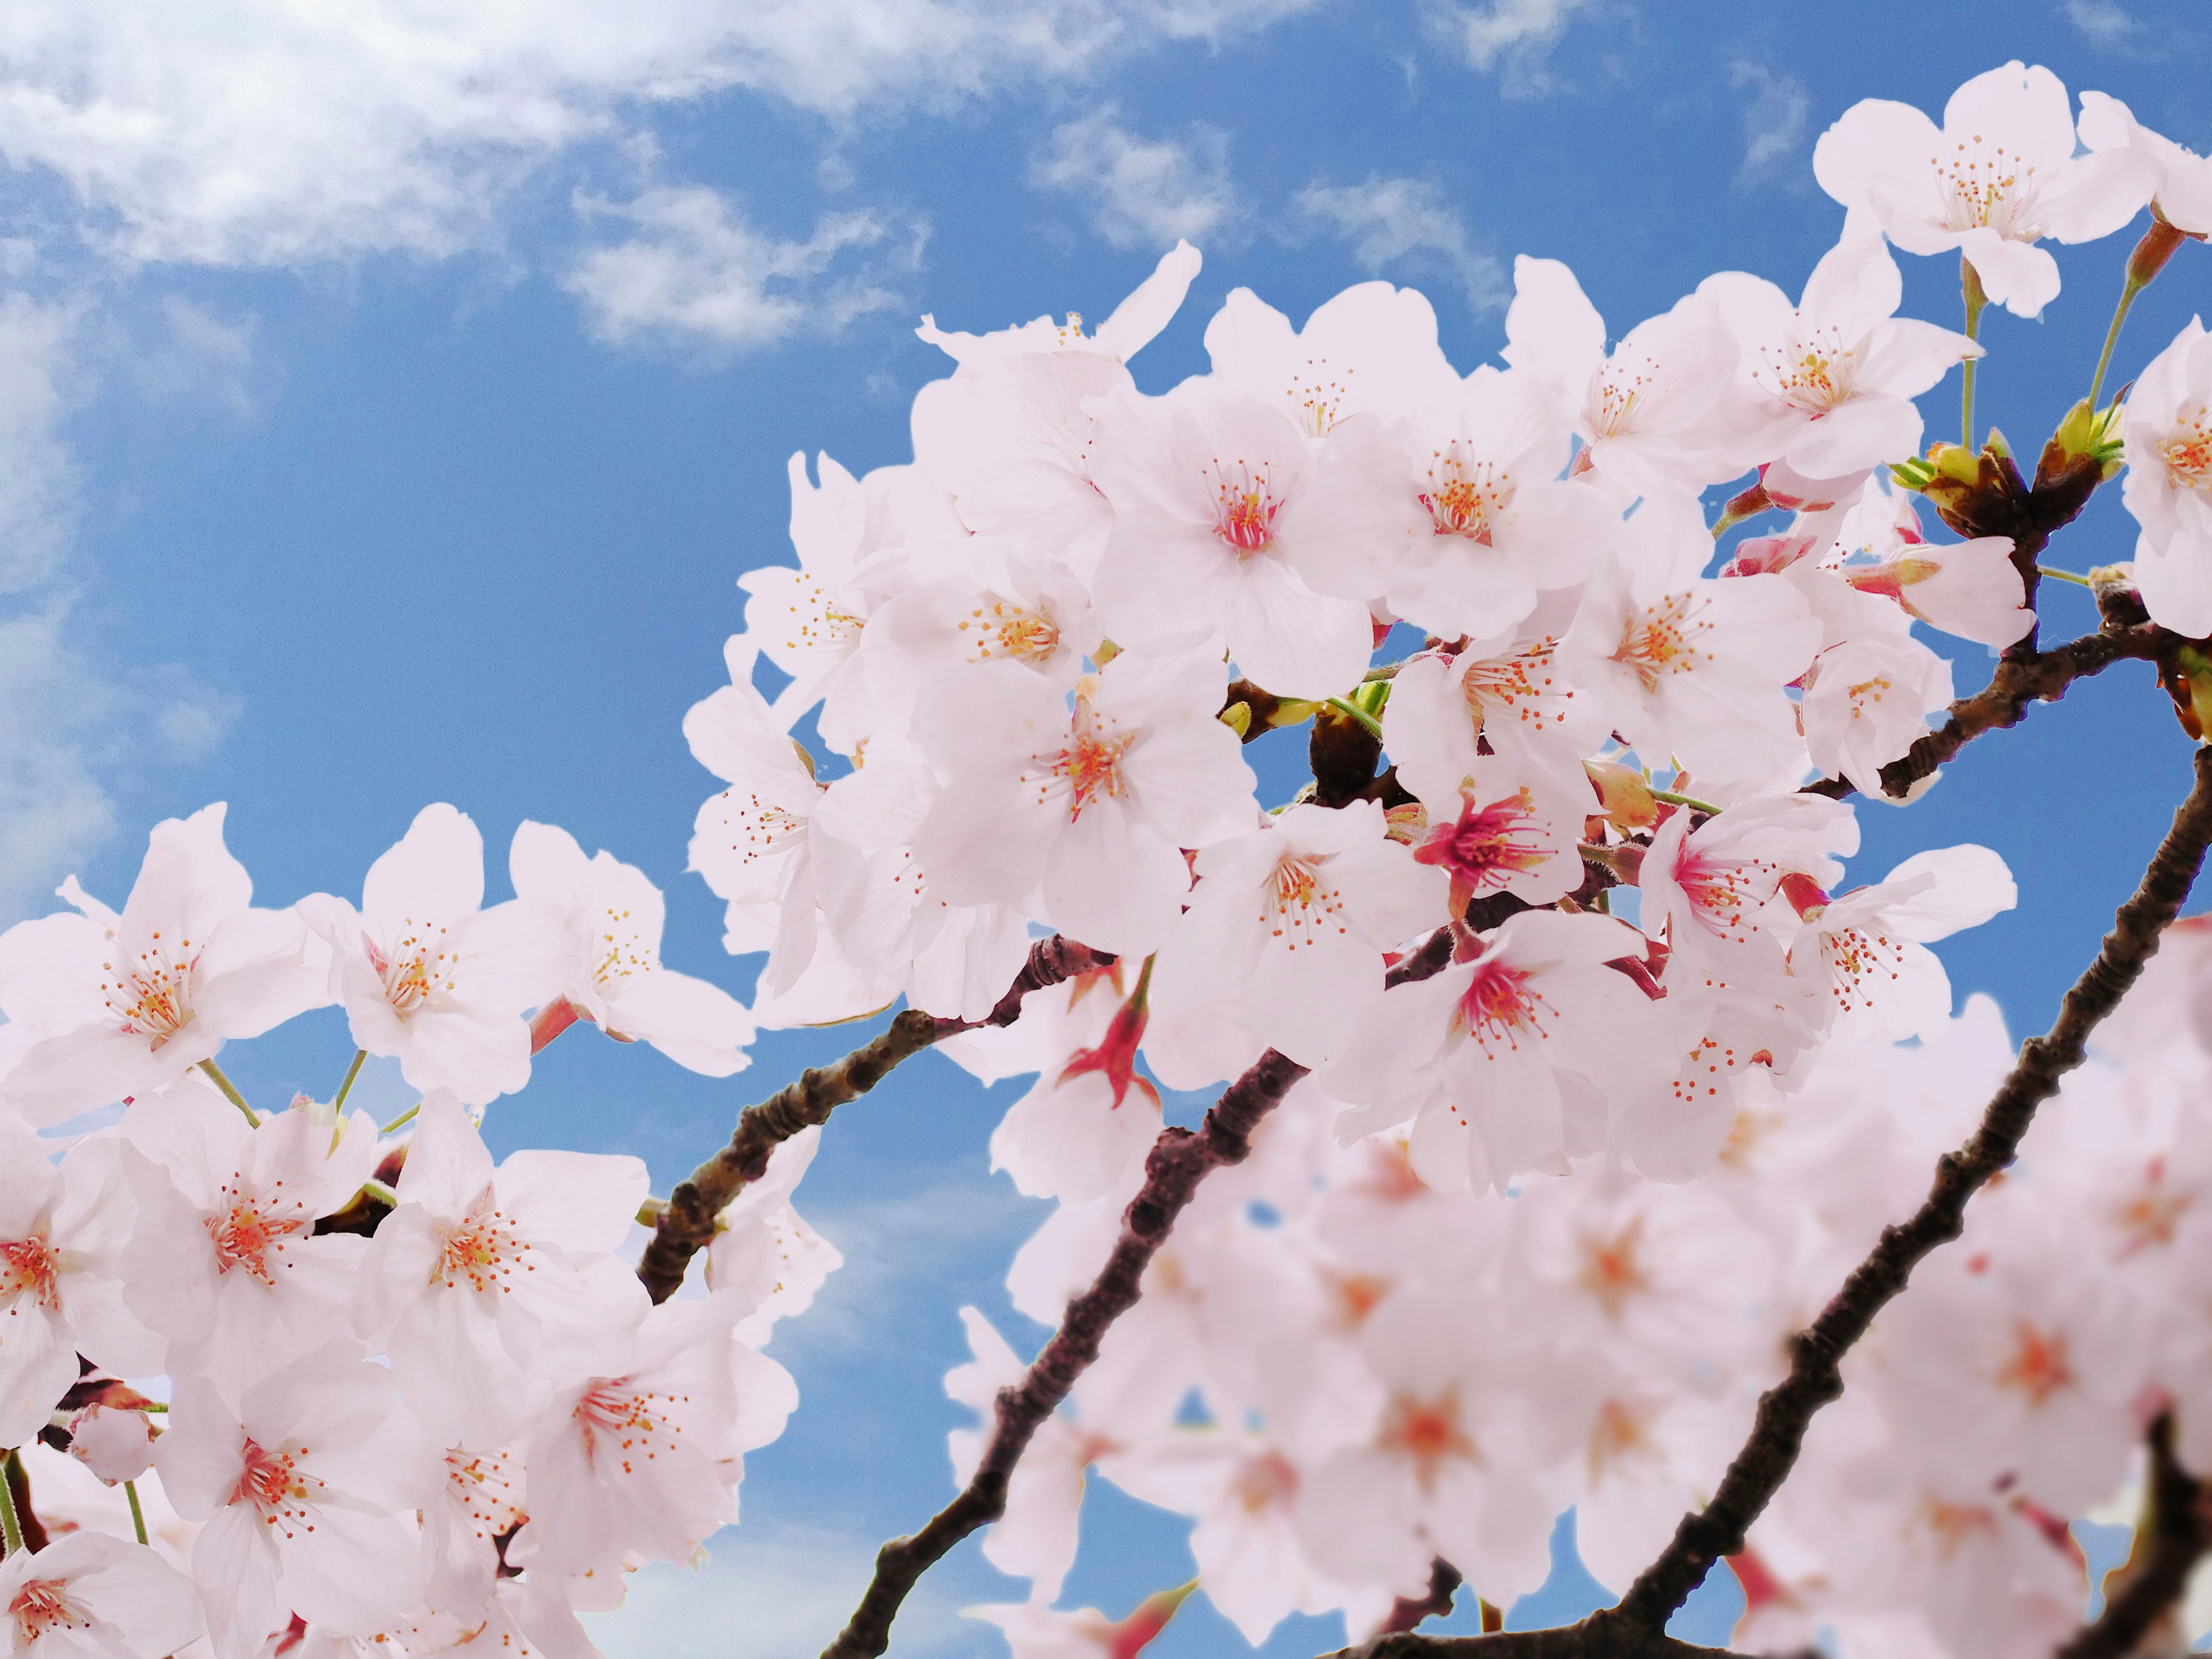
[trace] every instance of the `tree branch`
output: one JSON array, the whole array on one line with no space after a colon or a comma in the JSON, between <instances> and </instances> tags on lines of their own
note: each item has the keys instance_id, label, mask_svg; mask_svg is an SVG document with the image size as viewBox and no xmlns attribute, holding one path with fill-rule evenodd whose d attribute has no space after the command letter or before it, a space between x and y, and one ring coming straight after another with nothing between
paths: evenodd
<instances>
[{"instance_id":1,"label":"tree branch","mask_svg":"<svg viewBox=\"0 0 2212 1659\"><path fill-rule=\"evenodd\" d=\"M1196 1131L1164 1128L1146 1158L1145 1183L1124 1212L1121 1231L1108 1261L1090 1287L1070 1302L1057 1332L1034 1360L1019 1385L1001 1390L995 1402L994 1433L969 1484L919 1532L882 1547L871 1583L846 1627L823 1652L823 1659L875 1659L885 1651L899 1606L921 1575L967 1536L1002 1516L1012 1474L1036 1430L1054 1413L1095 1358L1111 1324L1140 1298L1144 1272L1207 1174L1248 1156L1251 1133L1308 1070L1271 1048L1224 1091ZM1431 977L1451 960L1451 930L1444 927L1388 972L1388 984Z\"/></svg>"},{"instance_id":2,"label":"tree branch","mask_svg":"<svg viewBox=\"0 0 2212 1659\"><path fill-rule=\"evenodd\" d=\"M2058 1659L2118 1659L2135 1651L2142 1638L2181 1601L2192 1570L2209 1546L2206 1487L2182 1468L2173 1454L2172 1416L2163 1413L2152 1423L2147 1437L2150 1463L2145 1510L2131 1552L2101 1614L2058 1650Z\"/></svg>"},{"instance_id":3,"label":"tree branch","mask_svg":"<svg viewBox=\"0 0 2212 1659\"><path fill-rule=\"evenodd\" d=\"M1960 1236L1970 1197L2011 1162L2037 1109L2084 1060L2087 1036L2134 983L2185 901L2212 842L2212 748L2199 747L2194 758L2195 782L2134 895L2122 905L2097 957L2065 995L2057 1020L2045 1036L2028 1040L1966 1146L1940 1158L1929 1196L1909 1221L1891 1226L1810 1327L1793 1340L1790 1370L1759 1403L1753 1429L1704 1510L1684 1517L1668 1547L1615 1606L1555 1631L1447 1639L1404 1632L1363 1651L1362 1659L1412 1659L1412 1656L1478 1653L1500 1659L1571 1655L1577 1659L1617 1659L1648 1655L1684 1659L1701 1652L1664 1636L1664 1626L1717 1560L1742 1548L1747 1531L1794 1467L1813 1416L1842 1393L1839 1364L1881 1309L1905 1288L1911 1269L1936 1247Z\"/></svg>"},{"instance_id":4,"label":"tree branch","mask_svg":"<svg viewBox=\"0 0 2212 1659\"><path fill-rule=\"evenodd\" d=\"M1419 1598L1397 1597L1381 1628L1382 1634L1411 1632L1429 1617L1449 1615L1456 1593L1464 1582L1463 1574L1440 1556L1432 1560L1428 1589Z\"/></svg>"},{"instance_id":5,"label":"tree branch","mask_svg":"<svg viewBox=\"0 0 2212 1659\"><path fill-rule=\"evenodd\" d=\"M2058 700L2075 680L2096 674L2120 660L2160 660L2179 643L2177 637L2151 623L2112 626L2046 651L2001 659L1987 688L1951 704L1945 725L1917 741L1903 757L1884 767L1881 775L1884 794L1902 799L1914 785L1948 762L1966 743L1989 731L2017 725L2034 702ZM1847 780L1824 780L1809 787L1810 791L1840 799L1855 792Z\"/></svg>"},{"instance_id":6,"label":"tree branch","mask_svg":"<svg viewBox=\"0 0 2212 1659\"><path fill-rule=\"evenodd\" d=\"M878 1037L826 1068L809 1069L787 1088L743 1111L729 1143L675 1188L641 1255L637 1272L654 1303L664 1302L681 1285L691 1257L713 1239L718 1217L744 1186L761 1177L775 1147L805 1127L826 1121L835 1108L868 1091L900 1062L945 1038L966 1030L1013 1024L1027 994L1112 963L1115 957L1055 935L1033 945L1025 966L989 1015L976 1022L936 1016L912 1008L902 1010Z\"/></svg>"}]
</instances>

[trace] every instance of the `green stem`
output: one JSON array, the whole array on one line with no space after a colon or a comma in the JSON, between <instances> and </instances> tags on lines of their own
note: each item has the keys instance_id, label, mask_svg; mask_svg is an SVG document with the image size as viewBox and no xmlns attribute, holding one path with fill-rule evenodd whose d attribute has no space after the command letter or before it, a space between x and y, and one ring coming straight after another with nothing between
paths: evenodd
<instances>
[{"instance_id":1,"label":"green stem","mask_svg":"<svg viewBox=\"0 0 2212 1659\"><path fill-rule=\"evenodd\" d=\"M2125 319L2137 294L2144 284L2131 276L2125 284L2123 294L2113 315L2093 379L2087 401L2092 413L2095 410L2098 398Z\"/></svg>"},{"instance_id":2,"label":"green stem","mask_svg":"<svg viewBox=\"0 0 2212 1659\"><path fill-rule=\"evenodd\" d=\"M135 1488L135 1481L126 1480L122 1483L126 1494L137 1540L143 1546L149 1545L149 1540L139 1498Z\"/></svg>"},{"instance_id":3,"label":"green stem","mask_svg":"<svg viewBox=\"0 0 2212 1659\"><path fill-rule=\"evenodd\" d=\"M210 1077L225 1097L245 1117L250 1125L258 1127L259 1120L249 1103L211 1058L199 1061L200 1069Z\"/></svg>"},{"instance_id":4,"label":"green stem","mask_svg":"<svg viewBox=\"0 0 2212 1659\"><path fill-rule=\"evenodd\" d=\"M1682 806L1710 815L1717 815L1723 809L1699 799L1679 793L1656 788L1650 788L1649 793L1656 800Z\"/></svg>"},{"instance_id":5,"label":"green stem","mask_svg":"<svg viewBox=\"0 0 2212 1659\"><path fill-rule=\"evenodd\" d=\"M1371 715L1351 702L1341 698L1332 696L1326 700L1328 706L1351 718L1379 739L1382 737L1382 729L1378 721Z\"/></svg>"},{"instance_id":6,"label":"green stem","mask_svg":"<svg viewBox=\"0 0 2212 1659\"><path fill-rule=\"evenodd\" d=\"M2039 575L2094 589L2095 584L2087 576L2063 569L2038 564L2036 569Z\"/></svg>"},{"instance_id":7,"label":"green stem","mask_svg":"<svg viewBox=\"0 0 2212 1659\"><path fill-rule=\"evenodd\" d=\"M403 1127L416 1118L420 1109L420 1102L410 1108L392 1121L382 1126L380 1133L392 1133Z\"/></svg>"},{"instance_id":8,"label":"green stem","mask_svg":"<svg viewBox=\"0 0 2212 1659\"><path fill-rule=\"evenodd\" d=\"M367 1058L365 1048L357 1050L332 1103L333 1112L340 1111Z\"/></svg>"},{"instance_id":9,"label":"green stem","mask_svg":"<svg viewBox=\"0 0 2212 1659\"><path fill-rule=\"evenodd\" d=\"M1961 282L1965 306L1966 335L1971 340L1977 340L1979 320L1987 299L1977 270L1963 255L1960 263ZM1968 357L1962 364L1962 446L1970 451L1974 450L1974 401L1977 360Z\"/></svg>"},{"instance_id":10,"label":"green stem","mask_svg":"<svg viewBox=\"0 0 2212 1659\"><path fill-rule=\"evenodd\" d=\"M0 1460L0 1543L4 1543L4 1548L0 1548L0 1555L12 1555L22 1550L25 1545L20 1521L15 1504L13 1489L14 1477L21 1463L16 1450L9 1449Z\"/></svg>"},{"instance_id":11,"label":"green stem","mask_svg":"<svg viewBox=\"0 0 2212 1659\"><path fill-rule=\"evenodd\" d=\"M1378 682L1394 680L1404 665L1401 661L1384 665L1370 669L1363 678L1363 684L1370 684Z\"/></svg>"}]
</instances>

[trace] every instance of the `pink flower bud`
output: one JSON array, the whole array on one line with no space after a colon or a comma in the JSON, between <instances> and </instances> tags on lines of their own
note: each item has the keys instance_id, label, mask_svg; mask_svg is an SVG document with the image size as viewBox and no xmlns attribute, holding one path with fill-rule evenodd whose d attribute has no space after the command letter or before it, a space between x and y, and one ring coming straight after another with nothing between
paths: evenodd
<instances>
[{"instance_id":1,"label":"pink flower bud","mask_svg":"<svg viewBox=\"0 0 2212 1659\"><path fill-rule=\"evenodd\" d=\"M94 1404L79 1412L70 1423L70 1454L108 1485L139 1479L152 1462L152 1435L143 1412Z\"/></svg>"}]
</instances>

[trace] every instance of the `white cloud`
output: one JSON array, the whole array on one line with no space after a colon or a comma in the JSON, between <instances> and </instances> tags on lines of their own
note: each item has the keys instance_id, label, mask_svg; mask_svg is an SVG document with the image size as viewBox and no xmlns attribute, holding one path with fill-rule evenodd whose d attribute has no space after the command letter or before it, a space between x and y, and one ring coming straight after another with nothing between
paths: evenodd
<instances>
[{"instance_id":1,"label":"white cloud","mask_svg":"<svg viewBox=\"0 0 2212 1659\"><path fill-rule=\"evenodd\" d=\"M571 146L617 138L645 106L743 87L843 119L866 107L946 106L1007 84L1082 78L1109 61L1167 41L1224 39L1315 3L1310 0L358 0L315 7L275 0L11 0L0 19L0 158L64 182L97 247L125 260L278 266L394 250L435 257L496 242L501 200Z\"/></svg>"},{"instance_id":2,"label":"white cloud","mask_svg":"<svg viewBox=\"0 0 2212 1659\"><path fill-rule=\"evenodd\" d=\"M76 644L64 576L76 511L76 476L60 428L70 402L64 387L84 383L88 373L76 362L82 307L70 303L41 304L19 293L0 295L0 592L11 601L0 616L0 927L30 911L49 909L52 888L117 827L113 791L121 778L155 767L196 763L213 749L235 715L235 704L173 666L116 671L94 659Z\"/></svg>"},{"instance_id":3,"label":"white cloud","mask_svg":"<svg viewBox=\"0 0 2212 1659\"><path fill-rule=\"evenodd\" d=\"M1747 190L1777 179L1804 147L1811 102L1805 88L1794 76L1778 73L1754 61L1738 59L1730 65L1730 85L1750 94L1741 115L1746 149L1735 180L1736 189Z\"/></svg>"},{"instance_id":4,"label":"white cloud","mask_svg":"<svg viewBox=\"0 0 2212 1659\"><path fill-rule=\"evenodd\" d=\"M1545 63L1574 15L1588 7L1591 0L1487 0L1479 4L1459 3L1457 0L1429 0L1424 8L1425 22L1431 36L1464 58L1479 73L1498 72L1502 94L1513 99L1541 96L1554 86Z\"/></svg>"},{"instance_id":5,"label":"white cloud","mask_svg":"<svg viewBox=\"0 0 2212 1659\"><path fill-rule=\"evenodd\" d=\"M1294 203L1300 217L1350 243L1353 258L1364 270L1378 275L1392 268L1411 275L1425 270L1444 274L1459 285L1471 307L1479 312L1501 309L1510 297L1502 265L1495 257L1473 247L1463 219L1433 181L1413 178L1372 175L1356 185L1333 185L1313 180L1300 191Z\"/></svg>"},{"instance_id":6,"label":"white cloud","mask_svg":"<svg viewBox=\"0 0 2212 1659\"><path fill-rule=\"evenodd\" d=\"M1109 102L1082 118L1054 129L1050 144L1031 164L1031 181L1041 187L1073 193L1091 200L1096 228L1114 246L1124 248L1165 248L1182 238L1200 244L1234 225L1240 214L1229 171L1227 135L1194 123L1187 142L1139 137L1120 125L1118 106Z\"/></svg>"},{"instance_id":7,"label":"white cloud","mask_svg":"<svg viewBox=\"0 0 2212 1659\"><path fill-rule=\"evenodd\" d=\"M2112 0L2067 0L2063 9L2067 18L2090 43L2097 46L2110 47L2128 45L2142 26L2140 21Z\"/></svg>"},{"instance_id":8,"label":"white cloud","mask_svg":"<svg viewBox=\"0 0 2212 1659\"><path fill-rule=\"evenodd\" d=\"M626 1603L618 1612L583 1614L586 1628L608 1659L787 1659L818 1651L841 1630L867 1585L881 1540L823 1528L753 1522L722 1532L710 1541L708 1563L696 1572L655 1563L631 1575ZM926 1577L902 1604L897 1623L897 1651L903 1656L971 1655L994 1645L978 1626L958 1617L951 1591Z\"/></svg>"},{"instance_id":9,"label":"white cloud","mask_svg":"<svg viewBox=\"0 0 2212 1659\"><path fill-rule=\"evenodd\" d=\"M829 216L803 241L779 239L758 230L727 197L705 186L665 186L649 190L626 204L580 197L578 208L590 220L618 222L634 231L626 240L591 249L580 258L562 283L586 306L595 334L617 343L653 335L690 337L734 350L767 346L803 330L835 330L857 315L896 303L896 295L879 282L880 262L872 266L846 257L894 240L893 228L878 214L858 212ZM902 261L910 266L921 247L918 231L908 239Z\"/></svg>"}]
</instances>

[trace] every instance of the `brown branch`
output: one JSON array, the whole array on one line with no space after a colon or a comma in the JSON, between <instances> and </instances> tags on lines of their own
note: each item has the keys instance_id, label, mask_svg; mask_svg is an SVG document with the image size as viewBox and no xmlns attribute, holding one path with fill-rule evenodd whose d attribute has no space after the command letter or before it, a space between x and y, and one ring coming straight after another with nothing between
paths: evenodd
<instances>
[{"instance_id":1,"label":"brown branch","mask_svg":"<svg viewBox=\"0 0 2212 1659\"><path fill-rule=\"evenodd\" d=\"M1598 1629L1595 1617L1578 1625L1536 1630L1456 1636L1433 1636L1412 1632L1384 1633L1358 1647L1338 1650L1328 1659L1430 1659L1442 1656L1469 1656L1471 1659L1741 1659L1727 1650L1695 1645L1658 1633L1618 1628Z\"/></svg>"},{"instance_id":2,"label":"brown branch","mask_svg":"<svg viewBox=\"0 0 2212 1659\"><path fill-rule=\"evenodd\" d=\"M1090 1287L1070 1301L1056 1333L1030 1364L1021 1382L996 1396L993 1435L968 1486L916 1534L889 1541L879 1550L872 1582L847 1626L824 1651L822 1659L875 1659L885 1651L899 1606L921 1575L966 1537L1002 1516L1012 1474L1036 1430L1055 1412L1098 1353L1107 1331L1140 1297L1144 1273L1205 1177L1217 1168L1242 1162L1249 1152L1250 1135L1308 1070L1271 1048L1227 1089L1207 1113L1199 1131L1164 1128L1146 1158L1145 1183L1127 1207L1114 1250ZM1451 931L1445 927L1389 971L1389 984L1431 977L1451 959Z\"/></svg>"},{"instance_id":3,"label":"brown branch","mask_svg":"<svg viewBox=\"0 0 2212 1659\"><path fill-rule=\"evenodd\" d=\"M1892 799L1904 799L1914 785L1950 761L1968 742L1987 732L2016 726L2033 702L2058 700L2075 680L2092 676L2121 660L2137 659L2161 662L2180 643L2177 637L2153 624L2114 625L2046 651L2006 658L1999 662L1988 687L1950 705L1946 724L1914 742L1905 756L1881 769L1882 792ZM1808 791L1840 799L1855 792L1847 780L1823 780L1808 787Z\"/></svg>"},{"instance_id":4,"label":"brown branch","mask_svg":"<svg viewBox=\"0 0 2212 1659\"><path fill-rule=\"evenodd\" d=\"M2171 1414L2162 1413L2152 1423L2147 1437L2150 1463L2145 1508L2127 1564L2119 1571L2101 1614L2058 1650L2058 1659L2118 1659L2135 1651L2144 1636L2180 1602L2193 1568L2209 1546L2206 1507L2212 1493L2178 1462L2173 1452Z\"/></svg>"},{"instance_id":5,"label":"brown branch","mask_svg":"<svg viewBox=\"0 0 2212 1659\"><path fill-rule=\"evenodd\" d=\"M1742 1549L1747 1533L1794 1467L1813 1416L1842 1393L1840 1362L1883 1307L1905 1289L1912 1268L1935 1249L1960 1235L1967 1200L2012 1161L2038 1107L2085 1058L2087 1037L2132 986L2185 901L2212 842L2212 747L2196 751L2194 784L2134 895L2122 905L2097 957L2066 994L2051 1030L2023 1044L2014 1066L1989 1103L1978 1129L1963 1147L1940 1158L1929 1196L1909 1221L1890 1227L1808 1329L1795 1337L1789 1374L1759 1399L1753 1429L1703 1510L1684 1516L1668 1545L1616 1606L1554 1631L1444 1639L1411 1632L1385 1638L1361 1659L1397 1659L1461 1652L1510 1659L1532 1656L1607 1659L1649 1655L1682 1659L1701 1652L1664 1636L1665 1625L1717 1560Z\"/></svg>"},{"instance_id":6,"label":"brown branch","mask_svg":"<svg viewBox=\"0 0 2212 1659\"><path fill-rule=\"evenodd\" d=\"M718 1217L744 1186L761 1177L775 1147L807 1127L825 1122L836 1107L866 1093L901 1061L960 1031L1013 1024L1028 994L1111 964L1114 957L1055 935L1033 945L1026 965L988 1016L975 1022L936 1016L912 1008L902 1010L878 1037L827 1067L808 1070L787 1087L744 1111L729 1142L673 1190L640 1260L637 1273L655 1304L665 1301L681 1284L691 1257L713 1239Z\"/></svg>"},{"instance_id":7,"label":"brown branch","mask_svg":"<svg viewBox=\"0 0 2212 1659\"><path fill-rule=\"evenodd\" d=\"M1464 1582L1463 1574L1439 1556L1432 1560L1429 1583L1425 1593L1419 1598L1396 1597L1378 1633L1388 1634L1413 1631L1428 1617L1449 1615L1456 1593Z\"/></svg>"}]
</instances>

